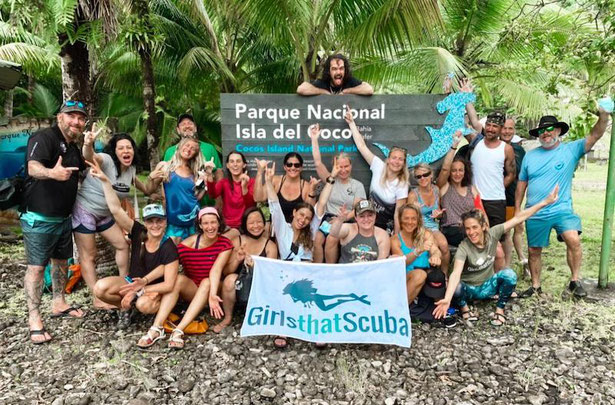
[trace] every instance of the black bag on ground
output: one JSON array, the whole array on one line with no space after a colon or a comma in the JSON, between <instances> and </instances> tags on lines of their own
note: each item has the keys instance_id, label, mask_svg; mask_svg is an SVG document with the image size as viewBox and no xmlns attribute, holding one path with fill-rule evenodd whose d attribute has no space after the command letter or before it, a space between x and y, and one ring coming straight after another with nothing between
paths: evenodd
<instances>
[{"instance_id":1,"label":"black bag on ground","mask_svg":"<svg viewBox=\"0 0 615 405\"><path fill-rule=\"evenodd\" d=\"M18 173L13 177L0 180L0 212L17 206L21 207L23 200L24 185L25 181L24 176L24 167L22 166Z\"/></svg>"}]
</instances>

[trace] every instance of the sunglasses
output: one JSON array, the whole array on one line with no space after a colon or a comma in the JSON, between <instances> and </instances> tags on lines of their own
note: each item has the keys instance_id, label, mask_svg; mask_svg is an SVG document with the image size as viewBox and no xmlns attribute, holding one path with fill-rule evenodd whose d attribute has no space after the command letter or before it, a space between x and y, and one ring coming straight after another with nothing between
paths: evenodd
<instances>
[{"instance_id":1,"label":"sunglasses","mask_svg":"<svg viewBox=\"0 0 615 405\"><path fill-rule=\"evenodd\" d=\"M427 173L416 175L415 176L416 179L419 180L422 178L426 178L430 176L431 176L432 173L431 172L427 172Z\"/></svg>"},{"instance_id":2,"label":"sunglasses","mask_svg":"<svg viewBox=\"0 0 615 405\"><path fill-rule=\"evenodd\" d=\"M288 168L292 168L292 167L296 168L300 168L302 167L302 163L292 163L288 162L284 165Z\"/></svg>"},{"instance_id":3,"label":"sunglasses","mask_svg":"<svg viewBox=\"0 0 615 405\"><path fill-rule=\"evenodd\" d=\"M406 156L408 154L408 150L405 148L397 146L393 146L390 151L392 152L396 150L402 151Z\"/></svg>"},{"instance_id":4,"label":"sunglasses","mask_svg":"<svg viewBox=\"0 0 615 405\"><path fill-rule=\"evenodd\" d=\"M72 107L76 105L80 108L85 108L85 104L79 101L66 101L65 104L68 107Z\"/></svg>"},{"instance_id":5,"label":"sunglasses","mask_svg":"<svg viewBox=\"0 0 615 405\"><path fill-rule=\"evenodd\" d=\"M537 132L539 136L545 132L549 131L549 132L554 130L555 128L555 126L548 126L550 127L542 128L538 129Z\"/></svg>"}]
</instances>

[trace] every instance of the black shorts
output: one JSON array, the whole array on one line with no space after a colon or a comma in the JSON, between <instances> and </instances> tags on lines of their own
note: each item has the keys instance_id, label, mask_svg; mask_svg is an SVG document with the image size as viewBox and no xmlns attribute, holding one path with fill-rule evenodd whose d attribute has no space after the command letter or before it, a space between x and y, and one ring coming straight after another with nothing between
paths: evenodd
<instances>
[{"instance_id":1,"label":"black shorts","mask_svg":"<svg viewBox=\"0 0 615 405\"><path fill-rule=\"evenodd\" d=\"M482 200L483 205L486 213L489 220L489 228L499 224L506 222L506 200ZM503 235L500 241L504 241L505 235Z\"/></svg>"},{"instance_id":2,"label":"black shorts","mask_svg":"<svg viewBox=\"0 0 615 405\"><path fill-rule=\"evenodd\" d=\"M464 229L460 226L446 226L441 228L440 230L445 237L446 237L448 245L451 246L458 247L461 242L466 237Z\"/></svg>"}]
</instances>

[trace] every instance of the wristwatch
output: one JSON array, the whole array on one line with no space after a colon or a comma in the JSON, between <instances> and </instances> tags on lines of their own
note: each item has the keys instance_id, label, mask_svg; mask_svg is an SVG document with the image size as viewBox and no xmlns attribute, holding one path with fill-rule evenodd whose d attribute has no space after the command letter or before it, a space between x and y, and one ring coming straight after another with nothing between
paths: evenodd
<instances>
[{"instance_id":1,"label":"wristwatch","mask_svg":"<svg viewBox=\"0 0 615 405\"><path fill-rule=\"evenodd\" d=\"M333 177L329 176L326 180L326 182L330 184L334 184L335 183L335 179Z\"/></svg>"}]
</instances>

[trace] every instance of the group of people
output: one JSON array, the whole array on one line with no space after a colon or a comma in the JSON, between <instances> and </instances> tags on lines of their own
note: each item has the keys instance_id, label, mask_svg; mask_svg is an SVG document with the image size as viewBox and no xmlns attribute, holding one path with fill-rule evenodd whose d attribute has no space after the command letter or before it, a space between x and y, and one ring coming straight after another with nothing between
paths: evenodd
<instances>
[{"instance_id":1,"label":"group of people","mask_svg":"<svg viewBox=\"0 0 615 405\"><path fill-rule=\"evenodd\" d=\"M231 324L234 305L249 295L249 276L255 255L289 261L344 263L373 261L396 255L405 257L407 294L410 304L426 293L431 299L433 318L447 318L451 304L457 307L468 325L479 317L469 309L468 301L498 297L492 324L497 327L507 322L503 311L516 286L516 273L511 269L513 240L520 259L524 260L520 239L526 222L532 287L519 295L528 296L540 292L541 250L548 245L552 227L566 244L571 272L570 290L578 297L586 295L579 280L581 259L580 220L572 211L571 182L577 162L605 132L609 114L602 108L596 124L587 138L565 144L560 141L569 125L546 115L531 133L542 145L526 154L515 141L515 121L495 111L481 124L471 104L466 107L474 133L466 137L468 145L458 150L463 135L458 131L438 173L426 162L409 169L406 164L407 150L394 146L384 159L374 154L365 142L349 110L345 117L360 156L369 164L372 176L368 189L352 176L352 157L344 152L334 156L330 165L324 163L319 151L319 124L311 125L310 131L316 178L303 179L304 157L291 151L283 159L283 175L276 174L275 163L257 159L254 178L248 173L246 156L235 150L226 155L224 169L214 146L198 140L194 118L187 114L180 115L176 129L181 141L167 150L163 159L142 183L136 175L135 142L127 133L114 134L100 154L93 149L96 133L85 132L86 108L80 101L65 101L57 116L57 124L32 135L27 147L24 209L21 218L28 265L24 283L29 316L30 340L37 345L53 339L44 327L40 311L43 271L50 260L53 286L52 316L83 317L83 311L66 303L64 296L68 259L72 257L74 237L83 276L93 296L93 307L104 310L120 308L120 321L126 325L136 311L154 315L153 325L136 344L143 349L166 337L163 325L180 300L188 305L168 338L169 347L183 348L185 328L207 307L219 322L211 328L216 334ZM336 53L326 61L323 79L299 85L298 94L372 94L372 86L350 76L348 60ZM95 233L104 237L115 248L118 275L97 280ZM163 200L144 206L140 222L130 210L131 187ZM275 347L286 347L286 337L275 337ZM470 82L463 82L460 91L472 91ZM520 205L527 193L525 210Z\"/></svg>"}]
</instances>

